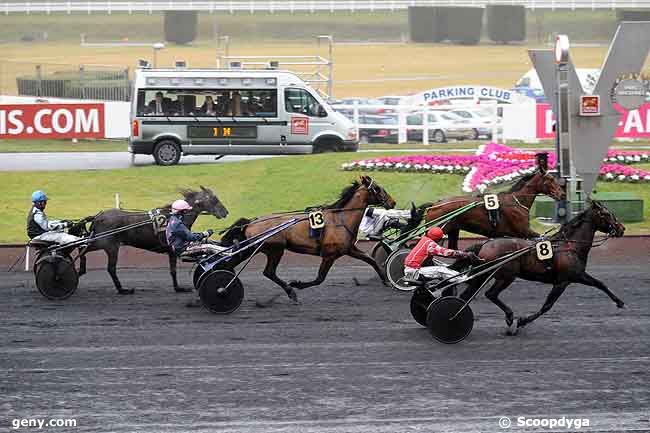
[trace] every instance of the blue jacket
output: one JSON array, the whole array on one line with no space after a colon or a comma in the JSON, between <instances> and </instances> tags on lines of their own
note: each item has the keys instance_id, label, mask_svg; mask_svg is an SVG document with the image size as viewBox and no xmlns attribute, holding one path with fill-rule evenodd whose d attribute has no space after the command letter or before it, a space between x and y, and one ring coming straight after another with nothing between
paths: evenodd
<instances>
[{"instance_id":1,"label":"blue jacket","mask_svg":"<svg viewBox=\"0 0 650 433\"><path fill-rule=\"evenodd\" d=\"M170 246L176 255L180 255L188 246L192 242L198 241L204 238L204 233L192 233L184 223L182 215L171 214L166 230L166 237L168 245Z\"/></svg>"}]
</instances>

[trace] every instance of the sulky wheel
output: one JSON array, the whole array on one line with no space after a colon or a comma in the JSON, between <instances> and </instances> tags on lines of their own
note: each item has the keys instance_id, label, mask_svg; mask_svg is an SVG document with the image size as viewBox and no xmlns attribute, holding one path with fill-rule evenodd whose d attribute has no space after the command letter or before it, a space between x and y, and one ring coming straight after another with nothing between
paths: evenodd
<instances>
[{"instance_id":1,"label":"sulky wheel","mask_svg":"<svg viewBox=\"0 0 650 433\"><path fill-rule=\"evenodd\" d=\"M412 291L415 287L412 285L408 285L404 280L404 261L410 251L405 249L400 249L389 255L386 261L386 271L388 280L395 289L402 291Z\"/></svg>"},{"instance_id":2,"label":"sulky wheel","mask_svg":"<svg viewBox=\"0 0 650 433\"><path fill-rule=\"evenodd\" d=\"M375 244L371 252L371 256L380 267L383 267L385 264L387 259L391 252L391 250L385 243L380 241Z\"/></svg>"},{"instance_id":3,"label":"sulky wheel","mask_svg":"<svg viewBox=\"0 0 650 433\"><path fill-rule=\"evenodd\" d=\"M47 255L38 260L35 266L36 270L35 275L36 285L40 293L49 300L65 300L74 293L78 286L78 275L73 262L69 256Z\"/></svg>"},{"instance_id":4,"label":"sulky wheel","mask_svg":"<svg viewBox=\"0 0 650 433\"><path fill-rule=\"evenodd\" d=\"M433 299L431 295L425 288L419 287L414 290L411 300L410 305L410 309L412 316L417 323L425 327L427 326L426 320L427 318L427 310Z\"/></svg>"},{"instance_id":5,"label":"sulky wheel","mask_svg":"<svg viewBox=\"0 0 650 433\"><path fill-rule=\"evenodd\" d=\"M193 284L194 288L198 290L199 286L199 281L201 277L205 272L205 270L199 265L197 265L194 270L193 277Z\"/></svg>"},{"instance_id":6,"label":"sulky wheel","mask_svg":"<svg viewBox=\"0 0 650 433\"><path fill-rule=\"evenodd\" d=\"M211 270L201 277L198 290L201 301L206 308L213 313L218 314L228 314L238 309L244 297L244 289L241 281L237 278L233 272L226 270Z\"/></svg>"},{"instance_id":7,"label":"sulky wheel","mask_svg":"<svg viewBox=\"0 0 650 433\"><path fill-rule=\"evenodd\" d=\"M474 318L472 311L468 304L453 320L452 318L462 309L466 302L457 297L447 296L435 300L428 308L426 321L428 329L434 338L443 343L450 344L455 344L465 339L472 330Z\"/></svg>"}]
</instances>

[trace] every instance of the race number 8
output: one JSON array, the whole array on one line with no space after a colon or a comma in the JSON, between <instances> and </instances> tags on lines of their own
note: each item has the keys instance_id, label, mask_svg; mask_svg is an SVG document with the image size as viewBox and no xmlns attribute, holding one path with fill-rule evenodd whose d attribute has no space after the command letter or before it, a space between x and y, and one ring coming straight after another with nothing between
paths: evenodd
<instances>
[{"instance_id":1,"label":"race number 8","mask_svg":"<svg viewBox=\"0 0 650 433\"><path fill-rule=\"evenodd\" d=\"M547 260L552 258L553 256L553 252L552 245L550 241L543 241L536 244L536 246L537 256L539 260Z\"/></svg>"},{"instance_id":2,"label":"race number 8","mask_svg":"<svg viewBox=\"0 0 650 433\"><path fill-rule=\"evenodd\" d=\"M160 232L165 231L167 226L168 220L166 216L161 214L162 215L157 215L153 217L153 224L156 232Z\"/></svg>"},{"instance_id":3,"label":"race number 8","mask_svg":"<svg viewBox=\"0 0 650 433\"><path fill-rule=\"evenodd\" d=\"M311 228L314 229L319 229L324 227L325 223L324 216L322 212L320 211L310 212L308 219L309 217L309 223Z\"/></svg>"},{"instance_id":4,"label":"race number 8","mask_svg":"<svg viewBox=\"0 0 650 433\"><path fill-rule=\"evenodd\" d=\"M484 196L484 204L486 209L489 210L494 210L499 209L500 205L499 204L498 196L495 194L488 194Z\"/></svg>"}]
</instances>

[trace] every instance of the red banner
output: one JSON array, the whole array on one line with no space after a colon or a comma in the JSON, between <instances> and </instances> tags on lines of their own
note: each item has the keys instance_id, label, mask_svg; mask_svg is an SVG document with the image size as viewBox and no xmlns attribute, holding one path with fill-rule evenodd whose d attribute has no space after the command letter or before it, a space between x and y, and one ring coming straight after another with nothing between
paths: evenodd
<instances>
[{"instance_id":1,"label":"red banner","mask_svg":"<svg viewBox=\"0 0 650 433\"><path fill-rule=\"evenodd\" d=\"M633 138L637 139L644 138L650 138L650 103L647 103L636 110L627 111L617 106L614 107L622 114L619 123L615 136L617 138ZM550 104L545 103L543 104L537 104L536 115L536 135L538 139L550 139L555 137L553 130L553 126L555 121Z\"/></svg>"},{"instance_id":2,"label":"red banner","mask_svg":"<svg viewBox=\"0 0 650 433\"><path fill-rule=\"evenodd\" d=\"M291 133L294 135L308 135L309 131L309 117L291 117Z\"/></svg>"},{"instance_id":3,"label":"red banner","mask_svg":"<svg viewBox=\"0 0 650 433\"><path fill-rule=\"evenodd\" d=\"M105 133L104 116L104 103L80 103L78 104L36 104L0 105L0 139L73 138L104 138Z\"/></svg>"}]
</instances>

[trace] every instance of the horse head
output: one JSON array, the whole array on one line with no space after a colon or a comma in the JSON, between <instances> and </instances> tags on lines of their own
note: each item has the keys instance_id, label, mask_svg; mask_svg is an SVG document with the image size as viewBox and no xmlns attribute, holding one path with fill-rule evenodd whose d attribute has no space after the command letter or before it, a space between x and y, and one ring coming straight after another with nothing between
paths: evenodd
<instances>
[{"instance_id":1,"label":"horse head","mask_svg":"<svg viewBox=\"0 0 650 433\"><path fill-rule=\"evenodd\" d=\"M536 193L540 193L548 196L556 200L564 200L566 197L566 193L560 185L555 177L549 173L540 169L535 175L532 180L536 181L535 186Z\"/></svg>"},{"instance_id":2,"label":"horse head","mask_svg":"<svg viewBox=\"0 0 650 433\"><path fill-rule=\"evenodd\" d=\"M217 218L224 218L228 215L228 211L216 195L211 189L200 186L201 191L185 190L180 191L184 198L193 208L201 213L206 213L214 216Z\"/></svg>"},{"instance_id":3,"label":"horse head","mask_svg":"<svg viewBox=\"0 0 650 433\"><path fill-rule=\"evenodd\" d=\"M592 219L596 229L604 233L606 233L614 237L620 237L624 235L625 227L601 202L594 200L591 204Z\"/></svg>"},{"instance_id":4,"label":"horse head","mask_svg":"<svg viewBox=\"0 0 650 433\"><path fill-rule=\"evenodd\" d=\"M362 186L363 186L368 190L369 194L369 200L368 205L378 205L383 207L387 209L391 209L395 207L396 202L389 193L375 181L368 176L361 176L360 181Z\"/></svg>"}]
</instances>

